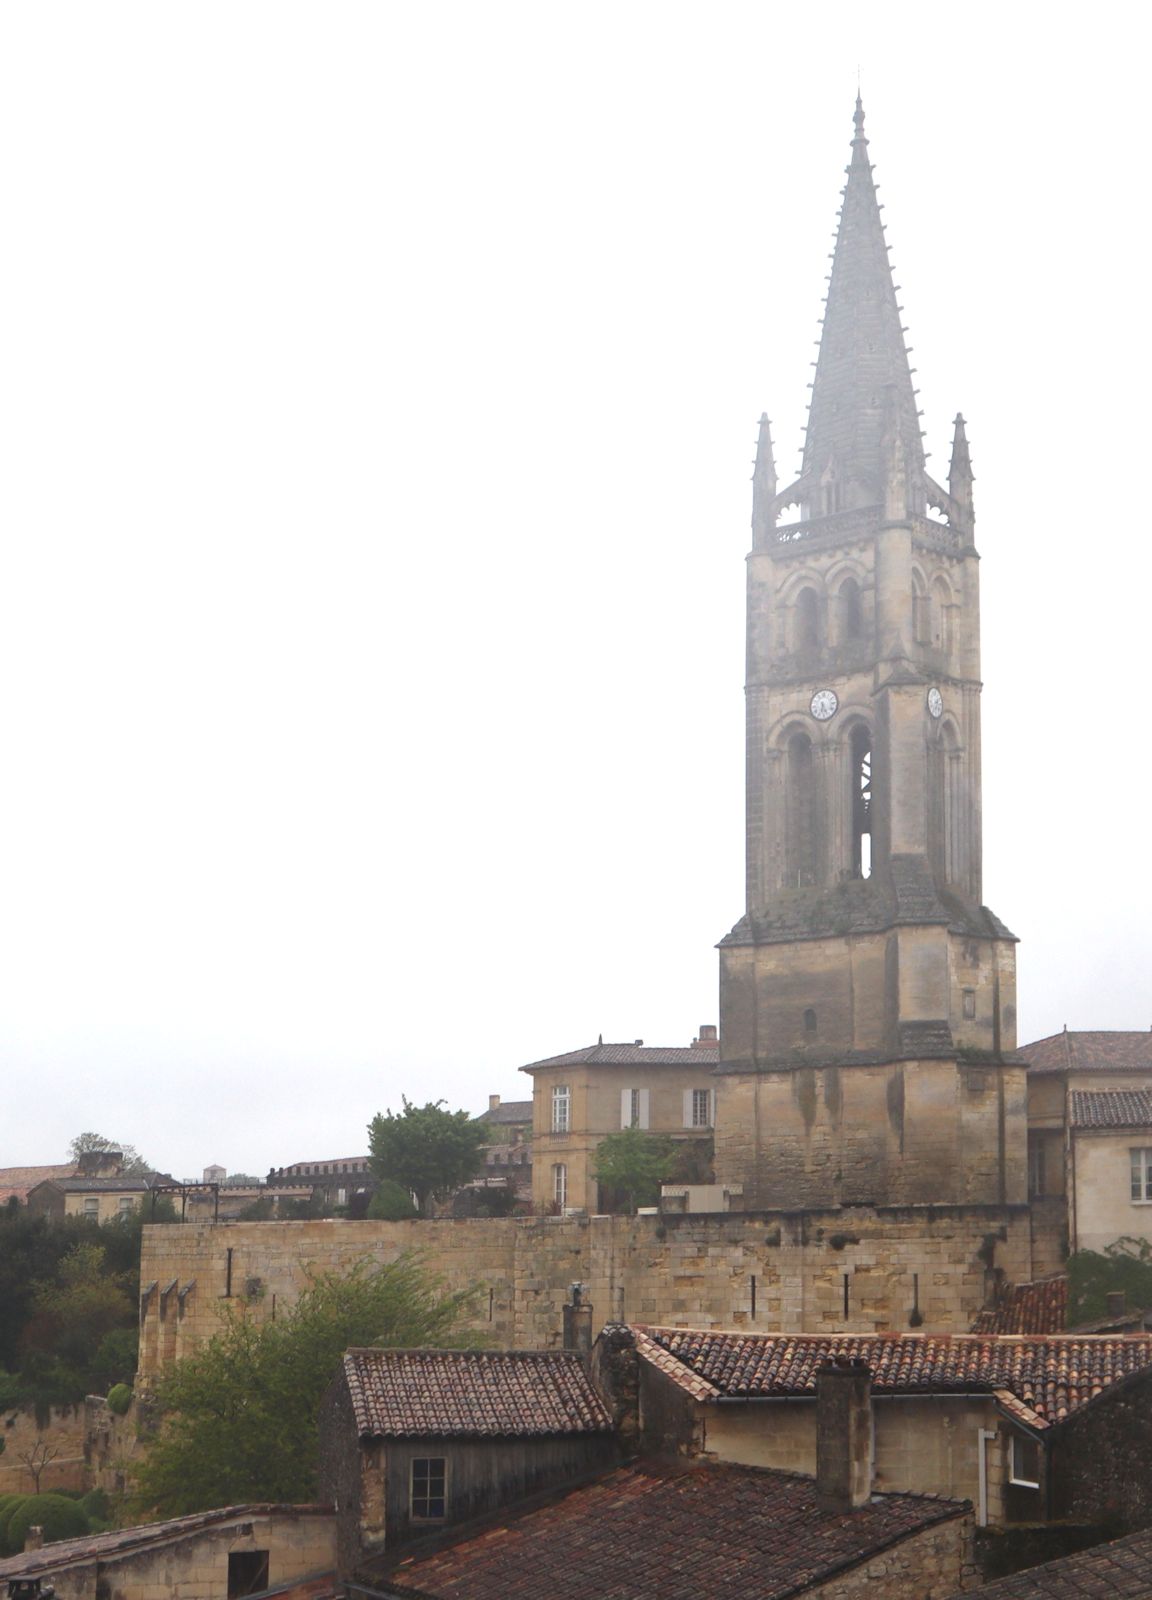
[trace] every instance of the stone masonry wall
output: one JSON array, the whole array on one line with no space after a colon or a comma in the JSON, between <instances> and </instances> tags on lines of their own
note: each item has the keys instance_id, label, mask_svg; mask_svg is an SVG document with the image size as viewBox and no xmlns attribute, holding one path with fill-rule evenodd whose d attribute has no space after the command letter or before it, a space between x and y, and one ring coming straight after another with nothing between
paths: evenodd
<instances>
[{"instance_id":1,"label":"stone masonry wall","mask_svg":"<svg viewBox=\"0 0 1152 1600\"><path fill-rule=\"evenodd\" d=\"M878 1556L805 1593L823 1600L857 1600L864 1595L876 1600L941 1600L977 1588L981 1581L973 1559L973 1525L970 1513L905 1539Z\"/></svg>"},{"instance_id":2,"label":"stone masonry wall","mask_svg":"<svg viewBox=\"0 0 1152 1600\"><path fill-rule=\"evenodd\" d=\"M34 1492L34 1479L21 1455L39 1450L54 1452L41 1475L40 1492L89 1488L85 1464L85 1418L83 1406L52 1408L45 1426L40 1425L31 1406L19 1406L0 1412L0 1436L5 1442L0 1458L0 1494Z\"/></svg>"},{"instance_id":3,"label":"stone masonry wall","mask_svg":"<svg viewBox=\"0 0 1152 1600\"><path fill-rule=\"evenodd\" d=\"M404 1222L340 1221L150 1225L143 1230L141 1376L153 1376L215 1332L228 1303L263 1321L291 1306L313 1272L345 1272L361 1259L389 1260L417 1248L449 1288L478 1290L473 1324L498 1348L540 1348L558 1344L569 1285L583 1282L598 1324L625 1320L686 1326L817 1332L866 1332L922 1326L924 1331L965 1331L984 1302L988 1271L997 1266L1014 1282L1029 1276L1029 1222L1024 1207L849 1207L823 1212L680 1216L438 1220Z\"/></svg>"}]
</instances>

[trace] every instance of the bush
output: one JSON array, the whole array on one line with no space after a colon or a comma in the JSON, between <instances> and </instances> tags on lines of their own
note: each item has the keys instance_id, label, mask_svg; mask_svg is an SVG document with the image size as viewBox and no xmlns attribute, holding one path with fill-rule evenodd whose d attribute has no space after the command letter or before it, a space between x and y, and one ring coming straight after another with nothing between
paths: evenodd
<instances>
[{"instance_id":1,"label":"bush","mask_svg":"<svg viewBox=\"0 0 1152 1600\"><path fill-rule=\"evenodd\" d=\"M6 1496L6 1502L0 1510L0 1555L5 1556L20 1553L23 1547L23 1541L14 1551L10 1546L8 1541L9 1523L16 1511L22 1507L26 1500L31 1497L22 1495Z\"/></svg>"},{"instance_id":2,"label":"bush","mask_svg":"<svg viewBox=\"0 0 1152 1600\"><path fill-rule=\"evenodd\" d=\"M124 1416L131 1405L133 1394L131 1387L125 1383L117 1383L110 1390L107 1396L107 1403L111 1411L118 1416Z\"/></svg>"},{"instance_id":3,"label":"bush","mask_svg":"<svg viewBox=\"0 0 1152 1600\"><path fill-rule=\"evenodd\" d=\"M98 1488L89 1491L83 1495L79 1502L81 1508L90 1521L97 1520L103 1521L109 1518L110 1512L108 1494L103 1490Z\"/></svg>"},{"instance_id":4,"label":"bush","mask_svg":"<svg viewBox=\"0 0 1152 1600\"><path fill-rule=\"evenodd\" d=\"M407 1220L417 1217L419 1213L409 1192L393 1180L384 1179L380 1181L368 1205L368 1218L376 1220Z\"/></svg>"},{"instance_id":5,"label":"bush","mask_svg":"<svg viewBox=\"0 0 1152 1600\"><path fill-rule=\"evenodd\" d=\"M12 1554L21 1553L28 1529L33 1526L42 1526L45 1543L82 1536L88 1532L88 1519L78 1503L61 1495L47 1493L28 1497L9 1517L7 1536L8 1547Z\"/></svg>"}]
</instances>

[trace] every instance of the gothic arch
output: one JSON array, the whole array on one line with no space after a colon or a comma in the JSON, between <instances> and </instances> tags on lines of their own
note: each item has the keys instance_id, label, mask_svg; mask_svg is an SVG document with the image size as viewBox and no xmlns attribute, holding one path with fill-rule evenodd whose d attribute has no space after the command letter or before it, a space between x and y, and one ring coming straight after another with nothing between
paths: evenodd
<instances>
[{"instance_id":1,"label":"gothic arch","mask_svg":"<svg viewBox=\"0 0 1152 1600\"><path fill-rule=\"evenodd\" d=\"M945 882L964 889L967 875L967 812L963 746L959 726L950 714L941 719L930 742L929 762L930 770L929 814L930 857L937 876Z\"/></svg>"},{"instance_id":2,"label":"gothic arch","mask_svg":"<svg viewBox=\"0 0 1152 1600\"><path fill-rule=\"evenodd\" d=\"M784 879L786 887L807 887L817 882L817 783L815 753L812 739L804 729L794 724L787 733L784 745L785 774L784 779Z\"/></svg>"},{"instance_id":3,"label":"gothic arch","mask_svg":"<svg viewBox=\"0 0 1152 1600\"><path fill-rule=\"evenodd\" d=\"M951 653L953 638L953 621L955 605L954 592L948 577L941 571L934 575L931 586L930 613L931 644L946 655Z\"/></svg>"},{"instance_id":4,"label":"gothic arch","mask_svg":"<svg viewBox=\"0 0 1152 1600\"><path fill-rule=\"evenodd\" d=\"M923 574L915 565L911 573L912 589L912 630L915 643L926 644L930 642L931 632L930 604L928 586Z\"/></svg>"},{"instance_id":5,"label":"gothic arch","mask_svg":"<svg viewBox=\"0 0 1152 1600\"><path fill-rule=\"evenodd\" d=\"M871 877L874 863L873 843L875 811L874 794L874 731L868 718L856 713L846 718L839 735L844 755L843 764L845 834L847 838L847 873L854 878Z\"/></svg>"}]
</instances>

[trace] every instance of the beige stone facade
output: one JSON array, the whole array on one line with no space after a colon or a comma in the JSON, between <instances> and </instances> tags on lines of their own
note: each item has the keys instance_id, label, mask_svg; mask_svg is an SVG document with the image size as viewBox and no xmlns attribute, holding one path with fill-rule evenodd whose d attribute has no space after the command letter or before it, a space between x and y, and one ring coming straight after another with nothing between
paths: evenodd
<instances>
[{"instance_id":1,"label":"beige stone facade","mask_svg":"<svg viewBox=\"0 0 1152 1600\"><path fill-rule=\"evenodd\" d=\"M30 1494L34 1492L34 1478L24 1457L31 1456L37 1460L50 1453L40 1477L40 1490L45 1493L60 1490L85 1490L90 1487L85 1458L85 1409L82 1405L50 1408L48 1415L41 1423L31 1405L23 1405L0 1412L0 1420L4 1449L0 1456L0 1495L11 1493Z\"/></svg>"},{"instance_id":2,"label":"beige stone facade","mask_svg":"<svg viewBox=\"0 0 1152 1600\"><path fill-rule=\"evenodd\" d=\"M598 1323L631 1319L673 1326L820 1332L866 1332L922 1326L924 1331L965 1332L984 1303L996 1268L1012 1281L1026 1281L1030 1267L1029 1215L1024 1207L858 1207L794 1214L444 1220L157 1225L144 1228L141 1282L158 1286L143 1297L140 1363L146 1381L219 1329L222 1310L229 1304L262 1321L294 1302L313 1272L344 1273L362 1259L392 1260L406 1250L418 1250L449 1287L477 1290L473 1326L497 1348L544 1348L559 1342L569 1285L582 1282Z\"/></svg>"},{"instance_id":3,"label":"beige stone facade","mask_svg":"<svg viewBox=\"0 0 1152 1600\"><path fill-rule=\"evenodd\" d=\"M690 1047L655 1047L642 1044L600 1044L525 1066L533 1082L533 1200L538 1213L573 1211L593 1213L601 1209L600 1187L594 1173L595 1152L604 1136L629 1127L703 1145L712 1139L716 1101L713 1072L719 1059L715 1027L703 1027Z\"/></svg>"},{"instance_id":4,"label":"beige stone facade","mask_svg":"<svg viewBox=\"0 0 1152 1600\"><path fill-rule=\"evenodd\" d=\"M256 1589L235 1586L239 1569L267 1573L260 1588L279 1587L335 1571L336 1518L328 1507L253 1507L230 1508L88 1538L64 1541L0 1562L0 1583L12 1577L35 1577L53 1585L58 1600L90 1600L94 1594L106 1594L110 1600L227 1600L229 1593L251 1593Z\"/></svg>"}]
</instances>

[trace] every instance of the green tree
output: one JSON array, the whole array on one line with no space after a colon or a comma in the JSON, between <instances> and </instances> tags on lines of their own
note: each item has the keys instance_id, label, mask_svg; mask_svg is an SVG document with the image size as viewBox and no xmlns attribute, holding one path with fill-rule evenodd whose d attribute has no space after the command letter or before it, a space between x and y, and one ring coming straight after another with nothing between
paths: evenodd
<instances>
[{"instance_id":1,"label":"green tree","mask_svg":"<svg viewBox=\"0 0 1152 1600\"><path fill-rule=\"evenodd\" d=\"M116 1151L123 1156L123 1173L127 1176L143 1176L154 1169L139 1153L133 1145L109 1139L96 1132L84 1132L75 1137L69 1145L69 1155L73 1161L78 1162L82 1153Z\"/></svg>"},{"instance_id":2,"label":"green tree","mask_svg":"<svg viewBox=\"0 0 1152 1600\"><path fill-rule=\"evenodd\" d=\"M371 1171L379 1181L389 1180L415 1195L421 1214L426 1214L433 1198L448 1194L477 1175L483 1164L482 1150L488 1139L488 1128L465 1111L447 1112L443 1100L417 1106L402 1097L403 1112L377 1114L368 1126Z\"/></svg>"},{"instance_id":3,"label":"green tree","mask_svg":"<svg viewBox=\"0 0 1152 1600\"><path fill-rule=\"evenodd\" d=\"M299 1503L315 1499L318 1455L318 1412L322 1395L349 1346L402 1347L460 1341L459 1326L471 1307L473 1292L448 1293L424 1268L418 1256L409 1254L381 1267L362 1262L349 1276L317 1276L288 1313L273 1322L259 1322L229 1306L222 1330L159 1382L155 1397L165 1420L136 1471L137 1510L161 1516L174 1516L222 1505L258 1502Z\"/></svg>"},{"instance_id":4,"label":"green tree","mask_svg":"<svg viewBox=\"0 0 1152 1600\"><path fill-rule=\"evenodd\" d=\"M418 1213L410 1192L391 1180L386 1179L379 1182L367 1206L367 1217L376 1220L408 1220L416 1217Z\"/></svg>"},{"instance_id":5,"label":"green tree","mask_svg":"<svg viewBox=\"0 0 1152 1600\"><path fill-rule=\"evenodd\" d=\"M670 1138L634 1128L626 1128L605 1137L597 1147L593 1162L593 1173L606 1193L609 1209L633 1212L638 1208L658 1203L661 1183L667 1181L675 1166L676 1152L674 1143Z\"/></svg>"},{"instance_id":6,"label":"green tree","mask_svg":"<svg viewBox=\"0 0 1152 1600\"><path fill-rule=\"evenodd\" d=\"M1069 1326L1103 1319L1108 1315L1107 1296L1109 1292L1124 1291L1128 1308L1134 1310L1152 1307L1152 1248L1146 1240L1125 1236L1106 1246L1104 1252L1078 1251L1068 1259L1069 1299L1067 1319Z\"/></svg>"}]
</instances>

